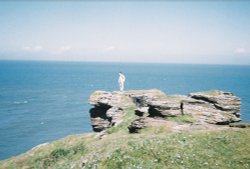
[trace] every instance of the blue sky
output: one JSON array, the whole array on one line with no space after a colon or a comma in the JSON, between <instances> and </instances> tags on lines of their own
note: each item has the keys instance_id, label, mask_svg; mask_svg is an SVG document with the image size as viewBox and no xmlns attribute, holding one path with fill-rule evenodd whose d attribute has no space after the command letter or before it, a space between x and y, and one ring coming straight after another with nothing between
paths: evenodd
<instances>
[{"instance_id":1,"label":"blue sky","mask_svg":"<svg viewBox=\"0 0 250 169\"><path fill-rule=\"evenodd\" d=\"M118 1L120 2L108 1L104 2L96 1L92 2L88 1L56 1L52 2L46 1L42 2L28 1L19 2L15 1L0 1L0 60L38 60L103 61L140 62L193 63L218 64L250 64L250 1L191 1L187 2L181 1L159 1L155 2L151 1L139 1L135 2L127 1Z\"/></svg>"}]
</instances>

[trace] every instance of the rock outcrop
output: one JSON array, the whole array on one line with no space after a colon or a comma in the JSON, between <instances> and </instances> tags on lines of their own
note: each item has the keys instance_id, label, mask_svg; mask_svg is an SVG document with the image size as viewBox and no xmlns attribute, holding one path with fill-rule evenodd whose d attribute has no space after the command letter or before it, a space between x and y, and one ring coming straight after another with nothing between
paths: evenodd
<instances>
[{"instance_id":1,"label":"rock outcrop","mask_svg":"<svg viewBox=\"0 0 250 169\"><path fill-rule=\"evenodd\" d=\"M190 114L197 117L197 121L202 123L207 122L205 123L216 124L228 124L234 122L240 121L240 108L241 104L240 99L229 92L226 92L214 90L215 91L201 92L188 94L190 99L186 100L183 101L184 113L186 114Z\"/></svg>"},{"instance_id":2,"label":"rock outcrop","mask_svg":"<svg viewBox=\"0 0 250 169\"><path fill-rule=\"evenodd\" d=\"M163 123L167 121L171 118L176 118L186 116L192 117L192 123L197 125L212 124L214 125L227 124L234 122L240 121L240 108L241 104L240 99L229 92L218 91L216 90L212 91L192 93L187 96L179 95L167 95L159 90L154 89L152 90L137 90L122 92L113 92L97 91L92 94L89 99L89 103L95 107L90 110L91 122L94 131L99 132L119 124L123 121L124 111L129 108L134 108L134 114L139 117L129 125L128 128L130 132L137 132L141 129L158 122Z\"/></svg>"},{"instance_id":3,"label":"rock outcrop","mask_svg":"<svg viewBox=\"0 0 250 169\"><path fill-rule=\"evenodd\" d=\"M130 107L137 107L137 111L148 109L147 105L148 105L149 100L150 101L156 100L162 97L166 97L164 93L158 90L133 90L135 91L117 92L96 91L90 96L89 101L89 103L95 107L91 109L90 110L91 124L93 128L94 131L99 132L111 127L114 126L118 125L122 120L122 116L124 115L124 110Z\"/></svg>"}]
</instances>

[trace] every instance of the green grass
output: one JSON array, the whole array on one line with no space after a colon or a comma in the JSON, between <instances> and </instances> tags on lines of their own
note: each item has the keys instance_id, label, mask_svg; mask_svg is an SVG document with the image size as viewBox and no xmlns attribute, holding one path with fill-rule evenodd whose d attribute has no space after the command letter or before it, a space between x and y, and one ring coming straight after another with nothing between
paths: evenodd
<instances>
[{"instance_id":1,"label":"green grass","mask_svg":"<svg viewBox=\"0 0 250 169\"><path fill-rule=\"evenodd\" d=\"M36 163L37 168L48 168L61 161L65 162L66 161L70 161L68 160L73 159L74 156L78 154L84 154L85 152L85 145L82 143L78 144L77 144L71 147L65 148L59 148L61 147L56 148L50 153L47 155L40 157L34 159L35 165Z\"/></svg>"},{"instance_id":2,"label":"green grass","mask_svg":"<svg viewBox=\"0 0 250 169\"><path fill-rule=\"evenodd\" d=\"M250 128L250 123L232 123L228 125L231 127L244 128Z\"/></svg>"},{"instance_id":3,"label":"green grass","mask_svg":"<svg viewBox=\"0 0 250 169\"><path fill-rule=\"evenodd\" d=\"M209 90L211 91L200 92L208 95L216 96L219 95L219 91L215 90Z\"/></svg>"},{"instance_id":4,"label":"green grass","mask_svg":"<svg viewBox=\"0 0 250 169\"><path fill-rule=\"evenodd\" d=\"M93 168L104 169L109 169L113 168L118 169L129 168L134 169L138 168L149 169L162 169L166 168L171 169L187 168L194 169L219 169L223 168L238 169L249 169L250 165L250 128L240 129L229 128L224 130L214 130L186 131L185 133L165 132L154 133L154 131L145 133L135 134L127 134L120 132L114 133L100 139L96 138L94 134L87 136L72 136L49 144L37 149L31 151L25 154L0 162L0 169L17 169L21 168L30 169L44 169L48 168L55 169L81 168L81 163L84 158L87 162L85 168L89 169Z\"/></svg>"},{"instance_id":5,"label":"green grass","mask_svg":"<svg viewBox=\"0 0 250 169\"><path fill-rule=\"evenodd\" d=\"M35 169L60 168L69 168L72 164L73 166L72 161L79 160L80 157L86 153L86 148L85 143L82 139L82 136L72 136L67 138L57 141L51 143L35 149L20 156L15 158L4 161L0 163L0 168L6 168L10 169L23 168Z\"/></svg>"},{"instance_id":6,"label":"green grass","mask_svg":"<svg viewBox=\"0 0 250 169\"><path fill-rule=\"evenodd\" d=\"M222 168L239 169L249 169L250 165L250 147L249 143L250 137L249 130L233 131L228 130L226 131L200 132L196 133L188 132L190 133L173 134L163 137L146 138L141 140L132 140L128 141L126 146L117 149L108 157L97 164L105 169L114 168L118 169L129 168L139 168L154 169L171 168L175 169L184 168L198 169L203 168L209 168L218 169Z\"/></svg>"},{"instance_id":7,"label":"green grass","mask_svg":"<svg viewBox=\"0 0 250 169\"><path fill-rule=\"evenodd\" d=\"M168 120L176 122L180 124L191 123L193 123L195 121L193 117L194 116L188 115L178 115L180 116L173 117L169 117L165 118L168 119Z\"/></svg>"}]
</instances>

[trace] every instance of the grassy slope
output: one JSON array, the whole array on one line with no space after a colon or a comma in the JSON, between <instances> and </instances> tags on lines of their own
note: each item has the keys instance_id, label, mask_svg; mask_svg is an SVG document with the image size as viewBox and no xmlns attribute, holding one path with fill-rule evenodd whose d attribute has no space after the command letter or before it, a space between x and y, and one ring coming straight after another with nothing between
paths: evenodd
<instances>
[{"instance_id":1,"label":"grassy slope","mask_svg":"<svg viewBox=\"0 0 250 169\"><path fill-rule=\"evenodd\" d=\"M126 127L134 117L131 109L128 109L124 122L115 128L109 129L106 136L101 139L98 138L96 134L80 135L71 136L34 149L26 153L16 157L0 162L0 169L13 168L13 169L20 168L54 168L58 169L69 168L81 168L82 161L87 162L85 168L105 168L109 169L113 168L117 169L122 168L141 168L145 169L160 168L158 169L167 168L190 168L194 169L207 168L231 168L239 169L250 168L250 128L240 129L231 128L224 130L190 131L183 133L176 133L165 130L161 128L157 128L142 130L141 134L129 134Z\"/></svg>"}]
</instances>

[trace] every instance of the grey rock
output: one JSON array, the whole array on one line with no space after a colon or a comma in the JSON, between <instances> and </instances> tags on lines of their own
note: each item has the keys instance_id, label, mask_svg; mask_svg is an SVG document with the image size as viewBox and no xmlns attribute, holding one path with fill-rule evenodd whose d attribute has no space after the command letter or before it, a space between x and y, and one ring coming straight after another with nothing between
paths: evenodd
<instances>
[{"instance_id":1,"label":"grey rock","mask_svg":"<svg viewBox=\"0 0 250 169\"><path fill-rule=\"evenodd\" d=\"M140 132L141 129L147 128L152 127L150 128L158 127L158 129L162 128L169 129L173 127L177 123L169 121L163 118L155 117L156 118L146 117L140 117L132 122L128 127L130 133L136 133Z\"/></svg>"},{"instance_id":2,"label":"grey rock","mask_svg":"<svg viewBox=\"0 0 250 169\"><path fill-rule=\"evenodd\" d=\"M160 117L171 117L179 115L181 115L180 106L180 102L162 101L154 101L149 104L149 113L151 117L159 116Z\"/></svg>"},{"instance_id":3,"label":"grey rock","mask_svg":"<svg viewBox=\"0 0 250 169\"><path fill-rule=\"evenodd\" d=\"M110 122L109 120L98 117L94 118L91 118L91 124L93 128L93 129L95 132L99 132L104 130L110 127Z\"/></svg>"},{"instance_id":4,"label":"grey rock","mask_svg":"<svg viewBox=\"0 0 250 169\"><path fill-rule=\"evenodd\" d=\"M121 117L123 116L123 109L115 107L111 107L113 108L108 109L106 113L107 117L109 118L111 123L109 124L112 126L120 124L122 121Z\"/></svg>"},{"instance_id":5,"label":"grey rock","mask_svg":"<svg viewBox=\"0 0 250 169\"><path fill-rule=\"evenodd\" d=\"M174 96L168 96L164 97L159 100L156 101L152 101L148 103L149 109L149 113L151 117L159 116L160 117L174 117L180 115L184 114L183 113L182 103L181 103L186 97L187 96L176 95L178 96L172 95Z\"/></svg>"},{"instance_id":6,"label":"grey rock","mask_svg":"<svg viewBox=\"0 0 250 169\"><path fill-rule=\"evenodd\" d=\"M148 113L149 109L149 107L139 107L135 109L135 113L136 115L141 117Z\"/></svg>"},{"instance_id":7,"label":"grey rock","mask_svg":"<svg viewBox=\"0 0 250 169\"><path fill-rule=\"evenodd\" d=\"M227 124L240 121L240 120L239 116L241 103L239 98L235 96L230 92L227 92L215 90L213 91L201 92L193 93L189 94L190 99L185 99L187 100L183 101L184 105L184 113L191 114L196 117L198 122L204 122L212 124Z\"/></svg>"},{"instance_id":8,"label":"grey rock","mask_svg":"<svg viewBox=\"0 0 250 169\"><path fill-rule=\"evenodd\" d=\"M89 103L95 107L91 109L90 110L91 124L94 131L99 132L100 132L109 128L117 125L122 121L122 117L124 114L123 110L129 107L133 104L132 100L128 96L123 93L125 92L113 92L97 91L92 94L91 95L89 99Z\"/></svg>"},{"instance_id":9,"label":"grey rock","mask_svg":"<svg viewBox=\"0 0 250 169\"><path fill-rule=\"evenodd\" d=\"M89 99L89 103L92 105L104 107L104 106L106 107L110 107L108 108L112 107L117 106L121 99L122 95L120 92L112 92L100 91L96 91L92 94L91 95Z\"/></svg>"},{"instance_id":10,"label":"grey rock","mask_svg":"<svg viewBox=\"0 0 250 169\"><path fill-rule=\"evenodd\" d=\"M124 114L123 110L129 107L137 105L139 109L145 111L145 108L140 107L147 104L148 101L156 100L161 97L165 96L165 94L158 90L154 89L152 90L138 90L134 91L118 92L117 91L113 92L100 91L96 91L92 93L89 99L89 103L95 107L91 109L90 108L91 124L94 131L99 132L111 127L119 124L122 122L122 118Z\"/></svg>"},{"instance_id":11,"label":"grey rock","mask_svg":"<svg viewBox=\"0 0 250 169\"><path fill-rule=\"evenodd\" d=\"M159 90L155 89L150 89L152 90L135 90L127 91L126 94L127 95L131 98L132 98L133 102L135 103L137 107L147 107L149 102L154 101L156 101L166 96L167 95L163 92Z\"/></svg>"},{"instance_id":12,"label":"grey rock","mask_svg":"<svg viewBox=\"0 0 250 169\"><path fill-rule=\"evenodd\" d=\"M142 129L146 127L147 126L146 122L146 118L140 118L135 120L128 126L128 128L130 133L138 133L140 129Z\"/></svg>"},{"instance_id":13,"label":"grey rock","mask_svg":"<svg viewBox=\"0 0 250 169\"><path fill-rule=\"evenodd\" d=\"M213 104L217 109L224 111L230 112L234 114L237 114L240 110L241 103L239 98L233 95L233 94L234 93L215 90L213 91L201 92L193 93L189 94L190 97L195 99L198 100L202 100L209 103Z\"/></svg>"},{"instance_id":14,"label":"grey rock","mask_svg":"<svg viewBox=\"0 0 250 169\"><path fill-rule=\"evenodd\" d=\"M156 122L152 119L164 117L165 121L168 117L177 117L183 115L191 115L194 120L194 124L206 125L207 124L228 124L234 122L240 121L240 109L241 103L239 98L235 96L230 92L218 91L219 90L192 93L187 96L177 95L168 96L160 90L153 89L151 90L134 90L122 92L113 92L97 91L92 94L89 99L89 103L94 106L90 111L92 130L99 132L116 125L120 124L124 115L124 110L128 108L135 107L135 114L141 117L143 117L136 120L130 125L129 130L134 132ZM144 116L148 115L148 117Z\"/></svg>"}]
</instances>

